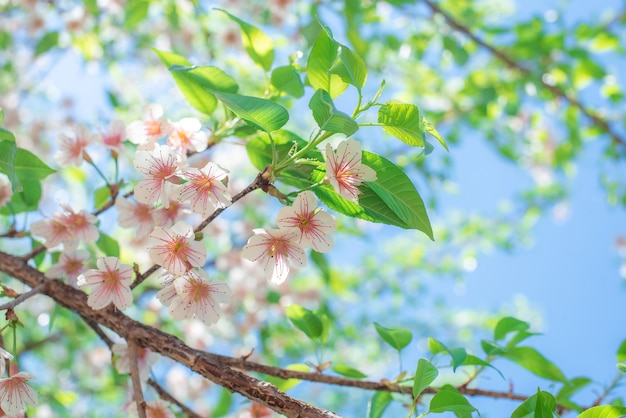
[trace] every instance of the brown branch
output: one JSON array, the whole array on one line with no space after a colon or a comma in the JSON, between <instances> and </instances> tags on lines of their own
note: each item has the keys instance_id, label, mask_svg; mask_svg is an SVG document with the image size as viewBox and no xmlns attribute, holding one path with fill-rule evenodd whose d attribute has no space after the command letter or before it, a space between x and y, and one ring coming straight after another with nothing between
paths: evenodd
<instances>
[{"instance_id":1,"label":"brown branch","mask_svg":"<svg viewBox=\"0 0 626 418\"><path fill-rule=\"evenodd\" d=\"M486 49L494 56L501 61L505 63L508 67L517 71L523 75L535 80L534 81L549 91L555 96L561 98L577 109L591 120L592 124L606 132L611 137L613 142L626 147L626 139L623 138L614 131L605 119L594 113L583 105L579 100L565 92L562 88L548 83L540 77L535 77L532 71L519 63L502 51L497 49L480 38L476 35L466 26L461 23L452 16L430 0L423 0L424 2L433 13L441 15L450 26L463 34L480 46Z\"/></svg>"},{"instance_id":2,"label":"brown branch","mask_svg":"<svg viewBox=\"0 0 626 418\"><path fill-rule=\"evenodd\" d=\"M191 348L176 337L134 320L128 317L110 305L104 309L95 311L88 305L86 294L57 280L48 280L42 273L30 266L21 258L0 252L0 271L12 276L33 288L47 281L44 293L53 299L60 305L78 314L112 330L125 339L132 338L138 346L144 347L168 357L232 392L236 392L252 400L288 417L335 418L340 416L332 412L327 411L293 398L269 383L251 377L211 358L203 352Z\"/></svg>"},{"instance_id":3,"label":"brown branch","mask_svg":"<svg viewBox=\"0 0 626 418\"><path fill-rule=\"evenodd\" d=\"M133 388L133 395L139 418L147 418L146 415L145 404L139 372L138 362L137 345L132 338L127 340L128 354L129 357L130 371Z\"/></svg>"},{"instance_id":4,"label":"brown branch","mask_svg":"<svg viewBox=\"0 0 626 418\"><path fill-rule=\"evenodd\" d=\"M178 406L188 418L202 418L201 416L183 404L175 398L153 379L148 379L147 384L153 387L162 399L163 399Z\"/></svg>"},{"instance_id":5,"label":"brown branch","mask_svg":"<svg viewBox=\"0 0 626 418\"><path fill-rule=\"evenodd\" d=\"M21 303L25 301L31 297L44 292L45 284L46 283L42 283L31 289L31 290L21 294L13 300L2 305L0 305L0 311L4 310L13 309Z\"/></svg>"}]
</instances>

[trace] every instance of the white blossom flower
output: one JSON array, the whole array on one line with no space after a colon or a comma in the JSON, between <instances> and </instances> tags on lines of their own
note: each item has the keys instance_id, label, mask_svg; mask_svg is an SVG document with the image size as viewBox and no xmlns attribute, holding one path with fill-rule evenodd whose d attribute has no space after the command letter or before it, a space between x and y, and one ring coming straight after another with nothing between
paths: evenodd
<instances>
[{"instance_id":1,"label":"white blossom flower","mask_svg":"<svg viewBox=\"0 0 626 418\"><path fill-rule=\"evenodd\" d=\"M97 269L92 269L78 277L78 286L92 286L93 289L88 298L88 304L95 310L103 309L111 303L121 310L128 308L132 304L133 296L130 287L131 279L133 271L130 265L122 264L117 257L103 257L97 260Z\"/></svg>"},{"instance_id":2,"label":"white blossom flower","mask_svg":"<svg viewBox=\"0 0 626 418\"><path fill-rule=\"evenodd\" d=\"M376 181L376 172L370 167L361 163L362 158L361 145L358 141L350 139L340 143L337 148L336 152L333 152L331 144L326 144L326 176L330 183L338 194L342 197L353 202L358 203L358 196L361 192L357 187L365 181Z\"/></svg>"}]
</instances>

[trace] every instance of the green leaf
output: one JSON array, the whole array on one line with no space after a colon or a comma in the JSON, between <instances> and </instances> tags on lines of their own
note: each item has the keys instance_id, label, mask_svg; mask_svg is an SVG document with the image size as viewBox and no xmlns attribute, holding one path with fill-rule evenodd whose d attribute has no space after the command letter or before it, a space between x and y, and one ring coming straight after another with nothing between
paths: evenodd
<instances>
[{"instance_id":1,"label":"green leaf","mask_svg":"<svg viewBox=\"0 0 626 418\"><path fill-rule=\"evenodd\" d=\"M494 370L504 379L504 376L500 370L495 367L490 363L476 356L469 354L467 354L467 355L462 364L462 365L471 366L483 366L492 368Z\"/></svg>"},{"instance_id":2,"label":"green leaf","mask_svg":"<svg viewBox=\"0 0 626 418\"><path fill-rule=\"evenodd\" d=\"M367 377L367 375L363 373L358 370L342 364L339 364L332 367L332 370L341 375L347 377L351 378L360 379Z\"/></svg>"},{"instance_id":3,"label":"green leaf","mask_svg":"<svg viewBox=\"0 0 626 418\"><path fill-rule=\"evenodd\" d=\"M333 99L340 95L347 89L348 85L339 75L329 73L338 57L340 45L332 39L327 30L322 30L313 46L307 62L307 72L310 85L316 90L321 89L327 91Z\"/></svg>"},{"instance_id":4,"label":"green leaf","mask_svg":"<svg viewBox=\"0 0 626 418\"><path fill-rule=\"evenodd\" d=\"M299 74L293 66L289 65L275 68L272 72L270 78L272 85L279 90L288 94L296 98L301 98L304 94L304 86Z\"/></svg>"},{"instance_id":5,"label":"green leaf","mask_svg":"<svg viewBox=\"0 0 626 418\"><path fill-rule=\"evenodd\" d=\"M330 208L345 215L374 222L398 226L405 229L418 229L433 240L433 233L423 201L409 178L404 171L388 160L376 154L363 151L362 162L376 171L377 179L373 182L369 182L358 188L362 193L359 198L359 204L348 201L335 192L330 185L316 187L314 191L320 200ZM311 179L314 184L324 179L325 169L322 165L313 170Z\"/></svg>"},{"instance_id":6,"label":"green leaf","mask_svg":"<svg viewBox=\"0 0 626 418\"><path fill-rule=\"evenodd\" d=\"M454 348L450 349L445 345L439 341L433 338L428 338L429 347L430 351L434 354L445 352L451 356L453 364L453 371L455 371L465 360L467 356L467 351L463 348Z\"/></svg>"},{"instance_id":7,"label":"green leaf","mask_svg":"<svg viewBox=\"0 0 626 418\"><path fill-rule=\"evenodd\" d=\"M626 373L626 363L618 363L616 366L620 371Z\"/></svg>"},{"instance_id":8,"label":"green leaf","mask_svg":"<svg viewBox=\"0 0 626 418\"><path fill-rule=\"evenodd\" d=\"M0 171L6 174L12 186L12 191L15 193L20 192L24 189L16 172L14 164L17 151L17 146L15 141L0 141Z\"/></svg>"},{"instance_id":9,"label":"green leaf","mask_svg":"<svg viewBox=\"0 0 626 418\"><path fill-rule=\"evenodd\" d=\"M398 329L386 328L375 322L374 323L376 330L383 340L391 346L397 350L400 351L405 347L411 342L413 336L411 332L407 330L402 329Z\"/></svg>"},{"instance_id":10,"label":"green leaf","mask_svg":"<svg viewBox=\"0 0 626 418\"><path fill-rule=\"evenodd\" d=\"M354 86L360 91L365 84L367 76L367 69L365 64L361 58L344 45L339 44L339 55L333 66L329 69L329 73L338 75L344 82Z\"/></svg>"},{"instance_id":11,"label":"green leaf","mask_svg":"<svg viewBox=\"0 0 626 418\"><path fill-rule=\"evenodd\" d=\"M189 104L204 114L211 114L215 109L217 105L217 101L214 95L206 90L201 81L186 69L194 68L185 58L175 53L153 49L158 56L160 60L168 69L172 69L170 72L177 86Z\"/></svg>"},{"instance_id":12,"label":"green leaf","mask_svg":"<svg viewBox=\"0 0 626 418\"><path fill-rule=\"evenodd\" d=\"M584 377L578 377L570 380L565 384L563 386L556 395L557 401L562 404L568 404L569 408L581 410L578 406L569 400L573 395L592 382L591 379Z\"/></svg>"},{"instance_id":13,"label":"green leaf","mask_svg":"<svg viewBox=\"0 0 626 418\"><path fill-rule=\"evenodd\" d=\"M303 332L311 339L315 339L321 337L323 332L323 323L319 316L314 312L296 304L292 304L284 308L287 316L294 326Z\"/></svg>"},{"instance_id":14,"label":"green leaf","mask_svg":"<svg viewBox=\"0 0 626 418\"><path fill-rule=\"evenodd\" d=\"M50 50L58 45L59 33L55 31L44 34L35 47L35 51L34 53L35 57L40 55Z\"/></svg>"},{"instance_id":15,"label":"green leaf","mask_svg":"<svg viewBox=\"0 0 626 418\"><path fill-rule=\"evenodd\" d=\"M462 394L455 390L441 390L435 394L431 400L429 408L429 413L441 413L445 412L464 413L470 413L476 411L476 410Z\"/></svg>"},{"instance_id":16,"label":"green leaf","mask_svg":"<svg viewBox=\"0 0 626 418\"><path fill-rule=\"evenodd\" d=\"M286 124L289 119L289 113L283 106L268 100L260 98L229 93L219 92L214 92L217 98L242 119L251 125L266 132L272 132L277 130Z\"/></svg>"},{"instance_id":17,"label":"green leaf","mask_svg":"<svg viewBox=\"0 0 626 418\"><path fill-rule=\"evenodd\" d=\"M99 208L101 207L108 202L111 196L109 187L105 185L105 186L98 188L94 193L94 206L95 208Z\"/></svg>"},{"instance_id":18,"label":"green leaf","mask_svg":"<svg viewBox=\"0 0 626 418\"><path fill-rule=\"evenodd\" d=\"M596 406L588 409L578 416L578 418L621 418L626 416L626 408L619 406L615 406L606 405L602 406Z\"/></svg>"},{"instance_id":19,"label":"green leaf","mask_svg":"<svg viewBox=\"0 0 626 418\"><path fill-rule=\"evenodd\" d=\"M111 237L101 232L98 240L96 243L97 247L106 255L104 256L110 256L119 257L120 251L119 245L117 241Z\"/></svg>"},{"instance_id":20,"label":"green leaf","mask_svg":"<svg viewBox=\"0 0 626 418\"><path fill-rule=\"evenodd\" d=\"M425 132L429 133L431 135L437 139L439 143L443 146L446 151L449 151L448 147L444 139L433 125L424 117L422 117Z\"/></svg>"},{"instance_id":21,"label":"green leaf","mask_svg":"<svg viewBox=\"0 0 626 418\"><path fill-rule=\"evenodd\" d=\"M128 29L132 29L138 25L141 22L147 18L150 0L129 0L125 7L125 13L124 26Z\"/></svg>"},{"instance_id":22,"label":"green leaf","mask_svg":"<svg viewBox=\"0 0 626 418\"><path fill-rule=\"evenodd\" d=\"M549 418L553 417L556 406L556 399L549 393L538 389L537 393L530 397L516 408L512 413L511 418Z\"/></svg>"},{"instance_id":23,"label":"green leaf","mask_svg":"<svg viewBox=\"0 0 626 418\"><path fill-rule=\"evenodd\" d=\"M380 418L385 410L392 401L392 395L388 392L379 391L374 394L371 399L368 405L367 416L369 418Z\"/></svg>"},{"instance_id":24,"label":"green leaf","mask_svg":"<svg viewBox=\"0 0 626 418\"><path fill-rule=\"evenodd\" d=\"M6 174L11 181L14 192L19 192L23 190L22 183L27 180L42 180L50 174L55 172L30 151L16 147L15 142L7 141L0 141L0 171Z\"/></svg>"},{"instance_id":25,"label":"green leaf","mask_svg":"<svg viewBox=\"0 0 626 418\"><path fill-rule=\"evenodd\" d=\"M19 213L35 211L39 208L39 203L42 194L41 183L37 180L24 179L26 180L21 181L23 191L14 193L10 201L9 205L0 208L0 214L7 215L15 213Z\"/></svg>"},{"instance_id":26,"label":"green leaf","mask_svg":"<svg viewBox=\"0 0 626 418\"><path fill-rule=\"evenodd\" d=\"M270 140L267 134L263 133L253 137L246 142L246 149L251 162L257 170L262 171L272 162L272 148ZM308 143L292 132L285 130L280 130L273 133L272 136L277 156L276 160L281 161L288 157L290 151L296 148L301 149ZM296 164L286 168L279 173L278 179L283 182L301 188L305 188L311 185L310 177L316 166L308 164ZM319 161L323 160L322 154L317 150L314 149L306 153L305 158L314 161Z\"/></svg>"},{"instance_id":27,"label":"green leaf","mask_svg":"<svg viewBox=\"0 0 626 418\"><path fill-rule=\"evenodd\" d=\"M522 330L515 332L515 333L511 339L507 342L506 347L508 348L513 347L517 345L524 340L530 337L535 335L539 335L538 333L530 332L523 330Z\"/></svg>"},{"instance_id":28,"label":"green leaf","mask_svg":"<svg viewBox=\"0 0 626 418\"><path fill-rule=\"evenodd\" d=\"M412 146L424 147L425 133L425 129L424 120L417 106L410 104L388 103L379 108L378 117L378 123L383 124L383 129L389 134Z\"/></svg>"},{"instance_id":29,"label":"green leaf","mask_svg":"<svg viewBox=\"0 0 626 418\"><path fill-rule=\"evenodd\" d=\"M354 134L359 128L356 122L348 115L337 110L330 95L324 90L318 89L312 97L309 103L309 107L312 111L314 118L321 130L336 133L342 133L347 136Z\"/></svg>"},{"instance_id":30,"label":"green leaf","mask_svg":"<svg viewBox=\"0 0 626 418\"><path fill-rule=\"evenodd\" d=\"M526 330L531 326L528 323L512 317L507 317L500 319L494 330L494 339L497 341L505 338L507 334L515 331Z\"/></svg>"},{"instance_id":31,"label":"green leaf","mask_svg":"<svg viewBox=\"0 0 626 418\"><path fill-rule=\"evenodd\" d=\"M620 345L616 354L617 362L625 362L626 360L626 340L625 338Z\"/></svg>"},{"instance_id":32,"label":"green leaf","mask_svg":"<svg viewBox=\"0 0 626 418\"><path fill-rule=\"evenodd\" d=\"M514 362L523 367L532 373L538 376L552 381L567 382L567 379L558 367L548 360L534 348L528 347L511 347L502 356Z\"/></svg>"},{"instance_id":33,"label":"green leaf","mask_svg":"<svg viewBox=\"0 0 626 418\"><path fill-rule=\"evenodd\" d=\"M324 280L328 285L331 280L331 271L329 263L326 256L322 253L316 251L312 249L310 255L311 260L315 265L321 273Z\"/></svg>"},{"instance_id":34,"label":"green leaf","mask_svg":"<svg viewBox=\"0 0 626 418\"><path fill-rule=\"evenodd\" d=\"M239 87L235 79L219 68L212 66L195 66L173 65L168 70L175 72L188 79L191 82L210 92L211 90L230 93L236 93Z\"/></svg>"},{"instance_id":35,"label":"green leaf","mask_svg":"<svg viewBox=\"0 0 626 418\"><path fill-rule=\"evenodd\" d=\"M272 39L256 27L245 22L233 15L222 9L217 9L228 15L230 19L236 22L241 27L242 40L244 48L253 61L260 66L266 71L270 71L274 58L274 47Z\"/></svg>"},{"instance_id":36,"label":"green leaf","mask_svg":"<svg viewBox=\"0 0 626 418\"><path fill-rule=\"evenodd\" d=\"M429 361L425 359L419 359L418 362L417 367L414 378L413 387L413 396L416 400L419 397L423 390L427 388L436 378L438 375L438 371L436 367Z\"/></svg>"},{"instance_id":37,"label":"green leaf","mask_svg":"<svg viewBox=\"0 0 626 418\"><path fill-rule=\"evenodd\" d=\"M506 353L506 348L503 347L499 345L499 344L492 341L485 340L481 340L480 344L483 349L484 352L489 356L498 356L503 354Z\"/></svg>"},{"instance_id":38,"label":"green leaf","mask_svg":"<svg viewBox=\"0 0 626 418\"><path fill-rule=\"evenodd\" d=\"M220 397L218 403L215 408L211 412L211 417L216 418L220 418L226 416L228 413L232 404L232 400L233 396L229 390L222 388Z\"/></svg>"}]
</instances>

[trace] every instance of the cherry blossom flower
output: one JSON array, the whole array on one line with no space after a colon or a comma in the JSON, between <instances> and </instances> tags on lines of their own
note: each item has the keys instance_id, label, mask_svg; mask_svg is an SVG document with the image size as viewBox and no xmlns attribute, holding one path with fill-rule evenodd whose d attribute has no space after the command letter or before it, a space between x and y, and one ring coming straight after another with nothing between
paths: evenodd
<instances>
[{"instance_id":1,"label":"cherry blossom flower","mask_svg":"<svg viewBox=\"0 0 626 418\"><path fill-rule=\"evenodd\" d=\"M13 192L12 191L12 186L10 181L7 175L0 173L0 207L5 206L11 200Z\"/></svg>"},{"instance_id":2,"label":"cherry blossom flower","mask_svg":"<svg viewBox=\"0 0 626 418\"><path fill-rule=\"evenodd\" d=\"M0 347L0 376L4 375L6 368L6 360L11 360L14 358L13 355L6 350L4 348Z\"/></svg>"},{"instance_id":3,"label":"cherry blossom flower","mask_svg":"<svg viewBox=\"0 0 626 418\"><path fill-rule=\"evenodd\" d=\"M290 263L295 265L306 266L306 256L303 249L298 244L300 233L297 228L282 228L280 229L256 229L252 231L255 233L248 241L242 251L242 256L247 259L253 261L260 261L265 273L266 279L275 284L280 284L284 282L288 275L290 268Z\"/></svg>"},{"instance_id":4,"label":"cherry blossom flower","mask_svg":"<svg viewBox=\"0 0 626 418\"><path fill-rule=\"evenodd\" d=\"M58 136L57 143L59 150L53 157L59 166L75 165L80 166L85 156L85 148L95 140L95 135L89 132L88 128L82 125L74 126L73 135L67 135L63 132Z\"/></svg>"},{"instance_id":5,"label":"cherry blossom flower","mask_svg":"<svg viewBox=\"0 0 626 418\"><path fill-rule=\"evenodd\" d=\"M337 193L342 197L353 202L358 203L358 194L361 193L357 187L366 181L376 181L376 174L374 170L368 166L361 163L362 155L360 142L350 139L339 143L335 154L330 144L326 144L326 176Z\"/></svg>"},{"instance_id":6,"label":"cherry blossom flower","mask_svg":"<svg viewBox=\"0 0 626 418\"><path fill-rule=\"evenodd\" d=\"M170 227L179 221L183 217L190 213L189 206L175 200L170 200L168 207L158 207L153 213L154 220L156 225L166 228ZM168 183L166 186L168 196L170 195L174 196L176 192L171 190L175 187Z\"/></svg>"},{"instance_id":7,"label":"cherry blossom flower","mask_svg":"<svg viewBox=\"0 0 626 418\"><path fill-rule=\"evenodd\" d=\"M279 212L277 218L277 225L282 228L297 228L300 232L298 244L303 248L312 246L316 251L324 253L330 251L334 243L332 236L328 235L336 230L336 222L333 216L317 207L317 200L313 192L309 191L304 191L298 195L292 206L285 206Z\"/></svg>"},{"instance_id":8,"label":"cherry blossom flower","mask_svg":"<svg viewBox=\"0 0 626 418\"><path fill-rule=\"evenodd\" d=\"M144 239L151 233L155 226L154 213L155 209L151 206L136 202L131 202L130 200L123 198L116 198L115 207L119 210L118 221L119 225L124 228L134 228L137 232L136 238L140 240Z\"/></svg>"},{"instance_id":9,"label":"cherry blossom flower","mask_svg":"<svg viewBox=\"0 0 626 418\"><path fill-rule=\"evenodd\" d=\"M172 197L182 202L189 201L193 211L203 216L207 216L217 208L229 206L231 202L231 197L226 187L222 181L227 176L227 172L215 164L208 162L202 169L190 168L183 173L183 176L188 179L188 182L179 187Z\"/></svg>"},{"instance_id":10,"label":"cherry blossom flower","mask_svg":"<svg viewBox=\"0 0 626 418\"><path fill-rule=\"evenodd\" d=\"M178 319L190 318L195 317L208 325L216 323L219 319L222 312L219 303L229 303L231 296L231 291L226 283L210 283L208 273L202 270L191 270L186 274L175 279L173 283L177 296L171 300L169 311L173 318Z\"/></svg>"},{"instance_id":11,"label":"cherry blossom flower","mask_svg":"<svg viewBox=\"0 0 626 418\"><path fill-rule=\"evenodd\" d=\"M31 234L42 238L46 247L50 249L56 247L62 243L67 247L71 248L75 248L77 244L75 237L71 230L66 218L61 214L56 214L50 219L46 219L35 222L30 226Z\"/></svg>"},{"instance_id":12,"label":"cherry blossom flower","mask_svg":"<svg viewBox=\"0 0 626 418\"><path fill-rule=\"evenodd\" d=\"M161 399L145 403L145 412L147 418L176 418L176 415L169 409L170 403ZM138 417L137 407L135 402L131 402L126 409L128 416L134 417Z\"/></svg>"},{"instance_id":13,"label":"cherry blossom flower","mask_svg":"<svg viewBox=\"0 0 626 418\"><path fill-rule=\"evenodd\" d=\"M133 298L130 286L132 271L132 267L125 264L121 264L117 257L103 257L98 259L97 264L98 269L92 269L78 277L78 286L93 286L93 289L88 298L88 304L95 310L102 309L112 303L119 309L123 310L127 308L131 305Z\"/></svg>"},{"instance_id":14,"label":"cherry blossom flower","mask_svg":"<svg viewBox=\"0 0 626 418\"><path fill-rule=\"evenodd\" d=\"M149 377L150 367L158 360L159 356L155 353L148 349L140 347L137 347L137 363L139 371L140 380L147 381ZM111 349L114 354L118 355L118 359L115 361L115 365L118 372L122 374L130 374L130 360L128 346L126 343L117 343L113 345Z\"/></svg>"},{"instance_id":15,"label":"cherry blossom flower","mask_svg":"<svg viewBox=\"0 0 626 418\"><path fill-rule=\"evenodd\" d=\"M208 136L205 132L201 131L202 125L198 119L194 118L185 118L173 124L173 129L167 140L167 144L178 151L184 157L188 151L200 152L206 149L208 145Z\"/></svg>"},{"instance_id":16,"label":"cherry blossom flower","mask_svg":"<svg viewBox=\"0 0 626 418\"><path fill-rule=\"evenodd\" d=\"M149 255L152 261L160 265L174 275L180 275L194 267L201 267L206 262L206 250L203 243L194 240L195 235L192 227L184 222L179 222L170 229L166 229L162 227L155 227L154 231L150 234L149 251Z\"/></svg>"},{"instance_id":17,"label":"cherry blossom flower","mask_svg":"<svg viewBox=\"0 0 626 418\"><path fill-rule=\"evenodd\" d=\"M30 373L20 372L8 378L0 378L0 406L5 414L11 416L16 415L24 411L28 405L37 405L37 394L26 382L34 378Z\"/></svg>"},{"instance_id":18,"label":"cherry blossom flower","mask_svg":"<svg viewBox=\"0 0 626 418\"><path fill-rule=\"evenodd\" d=\"M85 250L67 250L60 254L58 262L49 268L45 273L45 277L59 279L65 277L71 286L76 287L77 285L77 277L87 270L87 268L84 264L89 258L89 253Z\"/></svg>"},{"instance_id":19,"label":"cherry blossom flower","mask_svg":"<svg viewBox=\"0 0 626 418\"><path fill-rule=\"evenodd\" d=\"M123 153L124 149L123 142L126 136L126 128L124 122L119 120L115 120L110 123L108 130L99 135L99 142L112 151L116 155Z\"/></svg>"},{"instance_id":20,"label":"cherry blossom flower","mask_svg":"<svg viewBox=\"0 0 626 418\"><path fill-rule=\"evenodd\" d=\"M140 145L140 149L151 149L160 138L164 137L170 133L172 129L172 125L167 119L163 117L163 109L160 105L154 104L149 104L144 107L141 121L135 121L130 123L127 128L128 139L133 143Z\"/></svg>"},{"instance_id":21,"label":"cherry blossom flower","mask_svg":"<svg viewBox=\"0 0 626 418\"><path fill-rule=\"evenodd\" d=\"M65 212L64 217L70 230L74 237L86 243L95 242L98 240L99 236L98 228L94 225L97 221L97 217L82 210L77 213L70 207L67 205L61 205Z\"/></svg>"},{"instance_id":22,"label":"cherry blossom flower","mask_svg":"<svg viewBox=\"0 0 626 418\"><path fill-rule=\"evenodd\" d=\"M140 203L149 204L155 204L161 201L166 208L169 204L169 198L166 192L165 185L166 181L175 175L179 167L176 155L170 147L166 146L156 146L153 151L137 151L134 161L135 168L146 177L138 182L134 190L135 197Z\"/></svg>"}]
</instances>

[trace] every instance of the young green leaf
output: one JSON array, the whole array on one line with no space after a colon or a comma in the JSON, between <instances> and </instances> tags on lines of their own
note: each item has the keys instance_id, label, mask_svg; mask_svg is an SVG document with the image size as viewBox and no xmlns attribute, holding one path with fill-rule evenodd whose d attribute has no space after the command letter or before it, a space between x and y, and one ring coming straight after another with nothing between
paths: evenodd
<instances>
[{"instance_id":1,"label":"young green leaf","mask_svg":"<svg viewBox=\"0 0 626 418\"><path fill-rule=\"evenodd\" d=\"M425 132L429 133L431 135L437 139L439 143L443 146L446 151L449 151L448 147L444 139L433 125L424 117L422 117Z\"/></svg>"},{"instance_id":2,"label":"young green leaf","mask_svg":"<svg viewBox=\"0 0 626 418\"><path fill-rule=\"evenodd\" d=\"M117 241L111 237L101 232L98 240L96 243L97 247L106 255L104 256L110 256L119 257L120 251L119 245Z\"/></svg>"},{"instance_id":3,"label":"young green leaf","mask_svg":"<svg viewBox=\"0 0 626 418\"><path fill-rule=\"evenodd\" d=\"M332 370L341 375L346 377L358 379L362 379L368 376L358 370L342 364L337 364L332 367Z\"/></svg>"},{"instance_id":4,"label":"young green leaf","mask_svg":"<svg viewBox=\"0 0 626 418\"><path fill-rule=\"evenodd\" d=\"M620 345L616 354L617 363L618 362L625 362L626 360L626 338Z\"/></svg>"},{"instance_id":5,"label":"young green leaf","mask_svg":"<svg viewBox=\"0 0 626 418\"><path fill-rule=\"evenodd\" d=\"M222 388L218 403L212 411L210 416L213 418L219 418L223 417L227 415L233 402L233 397L232 393L228 390L224 388Z\"/></svg>"},{"instance_id":6,"label":"young green leaf","mask_svg":"<svg viewBox=\"0 0 626 418\"><path fill-rule=\"evenodd\" d=\"M288 94L298 99L304 95L304 86L299 74L293 66L288 65L275 68L272 72L270 78L272 85L279 90Z\"/></svg>"},{"instance_id":7,"label":"young green leaf","mask_svg":"<svg viewBox=\"0 0 626 418\"><path fill-rule=\"evenodd\" d=\"M274 58L274 47L272 39L256 27L221 9L217 9L228 15L230 19L237 23L241 27L242 40L244 48L254 62L266 71L270 71Z\"/></svg>"},{"instance_id":8,"label":"young green leaf","mask_svg":"<svg viewBox=\"0 0 626 418\"><path fill-rule=\"evenodd\" d=\"M238 116L249 124L259 129L269 133L277 130L286 124L289 119L289 113L283 106L265 99L237 94L214 91L215 96Z\"/></svg>"},{"instance_id":9,"label":"young green leaf","mask_svg":"<svg viewBox=\"0 0 626 418\"><path fill-rule=\"evenodd\" d=\"M148 15L150 0L130 0L125 8L125 12L124 25L126 29L132 29L136 26L142 21L145 20Z\"/></svg>"},{"instance_id":10,"label":"young green leaf","mask_svg":"<svg viewBox=\"0 0 626 418\"><path fill-rule=\"evenodd\" d=\"M175 72L182 77L187 79L190 83L196 84L200 88L209 92L216 91L230 93L236 93L239 87L236 80L219 68L211 66L193 66L173 65L168 69L172 72Z\"/></svg>"},{"instance_id":11,"label":"young green leaf","mask_svg":"<svg viewBox=\"0 0 626 418\"><path fill-rule=\"evenodd\" d=\"M321 337L323 332L323 323L319 316L314 312L296 304L291 304L285 310L287 316L294 326L306 334L311 339L315 339Z\"/></svg>"},{"instance_id":12,"label":"young green leaf","mask_svg":"<svg viewBox=\"0 0 626 418\"><path fill-rule=\"evenodd\" d=\"M555 398L549 393L538 389L537 393L530 397L516 408L512 413L511 418L550 418L555 416L556 402Z\"/></svg>"},{"instance_id":13,"label":"young green leaf","mask_svg":"<svg viewBox=\"0 0 626 418\"><path fill-rule=\"evenodd\" d=\"M191 77L184 71L176 71L180 68L190 68L191 64L183 57L175 53L153 49L158 56L160 60L168 69L173 67L175 70L170 72L176 84L188 103L202 113L209 115L214 111L217 105L217 101L214 95L207 91L202 85L198 83L196 79Z\"/></svg>"},{"instance_id":14,"label":"young green leaf","mask_svg":"<svg viewBox=\"0 0 626 418\"><path fill-rule=\"evenodd\" d=\"M504 354L507 350L503 347L494 342L486 340L481 340L481 346L486 355L491 356L495 356Z\"/></svg>"},{"instance_id":15,"label":"young green leaf","mask_svg":"<svg viewBox=\"0 0 626 418\"><path fill-rule=\"evenodd\" d=\"M467 353L466 357L463 362L462 365L467 366L482 366L489 367L496 371L505 380L504 376L501 371L496 368L490 363L476 356Z\"/></svg>"},{"instance_id":16,"label":"young green leaf","mask_svg":"<svg viewBox=\"0 0 626 418\"><path fill-rule=\"evenodd\" d=\"M438 371L436 367L429 361L425 359L419 359L418 362L414 378L413 387L413 396L416 400L419 397L423 390L427 388L436 378L438 375Z\"/></svg>"},{"instance_id":17,"label":"young green leaf","mask_svg":"<svg viewBox=\"0 0 626 418\"><path fill-rule=\"evenodd\" d=\"M347 89L348 85L339 75L329 73L338 57L339 53L339 44L333 40L328 30L322 30L314 44L310 53L307 63L307 71L309 83L315 90L322 89L328 92L333 99L340 95Z\"/></svg>"},{"instance_id":18,"label":"young green leaf","mask_svg":"<svg viewBox=\"0 0 626 418\"><path fill-rule=\"evenodd\" d=\"M450 412L457 413L470 413L476 411L476 408L472 406L464 396L451 386L446 386L446 389L443 388L432 397L429 407L429 413L435 413Z\"/></svg>"},{"instance_id":19,"label":"young green leaf","mask_svg":"<svg viewBox=\"0 0 626 418\"><path fill-rule=\"evenodd\" d=\"M6 141L15 143L16 142L15 137L12 132L0 127L0 141Z\"/></svg>"},{"instance_id":20,"label":"young green leaf","mask_svg":"<svg viewBox=\"0 0 626 418\"><path fill-rule=\"evenodd\" d=\"M410 343L412 339L412 334L409 330L399 329L386 328L375 322L374 323L375 327L378 333L384 341L397 350L400 351Z\"/></svg>"},{"instance_id":21,"label":"young green leaf","mask_svg":"<svg viewBox=\"0 0 626 418\"><path fill-rule=\"evenodd\" d=\"M369 418L380 418L385 410L392 401L392 395L388 392L379 391L374 394L370 401L368 405L367 416Z\"/></svg>"},{"instance_id":22,"label":"young green leaf","mask_svg":"<svg viewBox=\"0 0 626 418\"><path fill-rule=\"evenodd\" d=\"M35 47L34 56L38 56L50 50L58 45L59 33L55 31L44 34Z\"/></svg>"},{"instance_id":23,"label":"young green leaf","mask_svg":"<svg viewBox=\"0 0 626 418\"><path fill-rule=\"evenodd\" d=\"M513 317L506 317L499 320L494 330L494 339L497 341L505 338L507 334L515 331L526 330L530 327L530 324L524 321L522 321Z\"/></svg>"},{"instance_id":24,"label":"young green leaf","mask_svg":"<svg viewBox=\"0 0 626 418\"><path fill-rule=\"evenodd\" d=\"M367 76L367 68L363 60L346 46L339 44L339 55L333 66L329 69L329 73L337 75L345 82L356 87L360 91L365 84Z\"/></svg>"},{"instance_id":25,"label":"young green leaf","mask_svg":"<svg viewBox=\"0 0 626 418\"><path fill-rule=\"evenodd\" d=\"M603 406L596 406L586 410L577 417L579 418L621 418L626 416L626 407L618 406L605 405Z\"/></svg>"},{"instance_id":26,"label":"young green leaf","mask_svg":"<svg viewBox=\"0 0 626 418\"><path fill-rule=\"evenodd\" d=\"M424 147L425 131L424 120L417 106L410 104L388 103L379 108L378 117L378 123L383 124L383 129L389 134L412 146Z\"/></svg>"},{"instance_id":27,"label":"young green leaf","mask_svg":"<svg viewBox=\"0 0 626 418\"><path fill-rule=\"evenodd\" d=\"M264 379L269 383L275 385L278 389L284 392L294 387L302 381L295 378L284 379L277 377L269 376ZM299 363L301 364L291 364L286 367L287 370L302 372L309 372L310 370L308 365Z\"/></svg>"},{"instance_id":28,"label":"young green leaf","mask_svg":"<svg viewBox=\"0 0 626 418\"><path fill-rule=\"evenodd\" d=\"M314 118L321 130L336 133L342 133L347 136L354 134L358 129L357 123L348 115L337 110L330 95L324 90L318 89L312 97L309 103L309 107L312 111Z\"/></svg>"},{"instance_id":29,"label":"young green leaf","mask_svg":"<svg viewBox=\"0 0 626 418\"><path fill-rule=\"evenodd\" d=\"M455 371L464 361L467 355L467 351L463 348L453 348L451 349L439 341L433 338L429 338L429 347L432 353L435 354L442 352L446 352L451 356L453 365L453 371Z\"/></svg>"},{"instance_id":30,"label":"young green leaf","mask_svg":"<svg viewBox=\"0 0 626 418\"><path fill-rule=\"evenodd\" d=\"M552 363L536 350L530 347L511 347L502 356L518 364L537 376L550 380L566 383L568 380L557 366Z\"/></svg>"}]
</instances>

